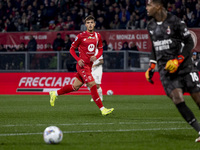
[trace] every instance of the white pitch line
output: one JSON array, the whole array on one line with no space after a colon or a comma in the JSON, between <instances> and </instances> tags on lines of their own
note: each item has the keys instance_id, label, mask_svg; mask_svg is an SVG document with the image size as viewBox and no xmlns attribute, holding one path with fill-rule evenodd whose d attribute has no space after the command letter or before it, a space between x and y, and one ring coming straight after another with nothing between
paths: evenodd
<instances>
[{"instance_id":1,"label":"white pitch line","mask_svg":"<svg viewBox=\"0 0 200 150\"><path fill-rule=\"evenodd\" d=\"M132 132L136 131L134 132L139 131L154 131L167 130L165 131L174 130L178 130L193 129L191 128L151 128L149 129L126 129L110 130L91 130L75 131L63 131L63 133L69 133L67 134L74 133L98 133L113 132ZM43 134L43 132L39 132L37 133L12 133L4 134L0 134L0 137L7 136L17 136L32 135L38 135Z\"/></svg>"},{"instance_id":2,"label":"white pitch line","mask_svg":"<svg viewBox=\"0 0 200 150\"><path fill-rule=\"evenodd\" d=\"M164 121L160 122L127 122L111 123L80 123L64 124L55 124L53 125L62 126L78 126L82 125L80 126L96 125L108 125L119 124L123 125L130 124L171 124L182 123L186 123L183 121ZM47 126L47 124L17 124L15 125L0 125L0 127L10 127L25 126Z\"/></svg>"},{"instance_id":3,"label":"white pitch line","mask_svg":"<svg viewBox=\"0 0 200 150\"><path fill-rule=\"evenodd\" d=\"M4 134L0 134L0 138L2 136L18 136L29 135L33 135L44 134L41 132L37 132L39 133L12 133Z\"/></svg>"}]
</instances>

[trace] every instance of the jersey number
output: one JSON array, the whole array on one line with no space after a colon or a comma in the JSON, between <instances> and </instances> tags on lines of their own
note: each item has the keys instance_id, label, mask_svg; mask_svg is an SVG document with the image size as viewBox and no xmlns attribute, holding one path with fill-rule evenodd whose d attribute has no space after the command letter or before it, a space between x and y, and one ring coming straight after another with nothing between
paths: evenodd
<instances>
[{"instance_id":1,"label":"jersey number","mask_svg":"<svg viewBox=\"0 0 200 150\"><path fill-rule=\"evenodd\" d=\"M191 72L190 74L193 82L198 81L199 81L199 78L196 72Z\"/></svg>"}]
</instances>

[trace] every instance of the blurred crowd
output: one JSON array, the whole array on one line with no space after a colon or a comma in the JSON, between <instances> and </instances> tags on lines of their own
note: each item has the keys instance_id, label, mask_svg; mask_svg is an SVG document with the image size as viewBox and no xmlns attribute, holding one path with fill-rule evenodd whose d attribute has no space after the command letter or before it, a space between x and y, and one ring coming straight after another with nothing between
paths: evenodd
<instances>
[{"instance_id":1,"label":"blurred crowd","mask_svg":"<svg viewBox=\"0 0 200 150\"><path fill-rule=\"evenodd\" d=\"M0 0L0 32L11 32L34 31L45 31L78 30L85 30L84 22L84 18L90 14L95 16L96 20L96 28L100 30L109 29L145 29L148 19L145 8L146 0ZM192 28L195 27L200 27L200 0L168 0L168 10L179 17L186 22L187 25Z\"/></svg>"},{"instance_id":2,"label":"blurred crowd","mask_svg":"<svg viewBox=\"0 0 200 150\"><path fill-rule=\"evenodd\" d=\"M89 15L95 16L96 20L96 30L129 29L145 29L149 19L146 13L146 0L0 0L0 32L12 32L35 31L54 31L77 30L85 31L84 18ZM167 7L168 11L178 16L181 20L185 21L189 28L200 27L200 0L168 0L168 5ZM32 61L31 64L31 68L38 68L42 69L47 67L52 68L56 68L56 58L55 53L44 53L34 55L34 53L30 56ZM60 32L52 43L47 42L45 48L41 51L68 51L72 42L69 37L69 34L62 38ZM20 68L24 68L24 57L17 57L20 59L15 59L17 55L9 55L8 59L3 54L0 63L5 65L0 65L0 69L6 69ZM11 47L4 48L4 46L0 44L0 52L4 52L11 51L15 52L38 51L37 46L37 42L31 34L27 46L22 42L19 47L9 48ZM133 50L130 56L128 56L128 66L136 67L140 67L140 58L137 47L133 42L130 46L126 41L121 50ZM115 63L105 63L106 68L123 68L123 53L113 53L109 53L109 55L116 55L108 58L105 59L113 59L107 62L117 62ZM69 70L73 70L73 58L69 55L62 55L62 68L66 68ZM110 51L114 50L112 45L107 45L107 43L104 39L103 44L103 50ZM118 64L115 66L108 66L111 64ZM9 65L7 59L11 60ZM19 64L17 67L13 64ZM68 62L72 62L72 64L68 64ZM36 66L41 63L43 65ZM118 58L121 61L117 61Z\"/></svg>"},{"instance_id":3,"label":"blurred crowd","mask_svg":"<svg viewBox=\"0 0 200 150\"><path fill-rule=\"evenodd\" d=\"M31 34L29 37L29 41L27 45L27 47L23 42L18 46L20 47L9 47L5 48L1 43L0 48L0 70L2 69L6 70L11 69L24 69L25 61L25 57L24 53L19 53L22 52L32 52L29 54L30 62L30 68L33 69L55 69L57 66L57 55L56 51L62 51L61 54L61 68L66 69L69 71L75 71L75 66L76 62L75 60L69 53L64 53L64 51L66 52L70 49L72 42L68 34L66 34L64 38L62 37L60 33L57 33L57 35L53 42L54 43L46 43L45 48L43 49L37 49L37 42L35 38ZM135 67L139 68L140 66L140 60L139 51L136 45L136 43L132 42L129 45L128 42L124 42L120 51L132 51L128 57L128 58L127 62L129 67ZM108 68L114 68L122 69L124 66L124 53L107 53L104 55L105 59L105 67ZM103 40L103 50L108 52L115 51L112 44L107 44L106 40ZM14 53L10 53L7 55L3 55L6 54L1 52L16 52ZM38 53L33 53L37 51L41 51Z\"/></svg>"}]
</instances>

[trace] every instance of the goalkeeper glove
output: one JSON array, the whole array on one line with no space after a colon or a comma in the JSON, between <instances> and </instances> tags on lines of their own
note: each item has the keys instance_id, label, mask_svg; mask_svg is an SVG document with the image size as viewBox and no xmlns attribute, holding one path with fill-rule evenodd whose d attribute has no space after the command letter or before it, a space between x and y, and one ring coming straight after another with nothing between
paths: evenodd
<instances>
[{"instance_id":1,"label":"goalkeeper glove","mask_svg":"<svg viewBox=\"0 0 200 150\"><path fill-rule=\"evenodd\" d=\"M145 72L145 76L147 81L153 84L154 82L152 80L153 75L155 71L155 68L156 64L151 62L149 67L147 71Z\"/></svg>"},{"instance_id":2,"label":"goalkeeper glove","mask_svg":"<svg viewBox=\"0 0 200 150\"><path fill-rule=\"evenodd\" d=\"M184 61L184 56L180 55L179 54L178 58L170 60L166 63L165 70L169 71L169 73L173 73L176 72L181 63Z\"/></svg>"}]
</instances>

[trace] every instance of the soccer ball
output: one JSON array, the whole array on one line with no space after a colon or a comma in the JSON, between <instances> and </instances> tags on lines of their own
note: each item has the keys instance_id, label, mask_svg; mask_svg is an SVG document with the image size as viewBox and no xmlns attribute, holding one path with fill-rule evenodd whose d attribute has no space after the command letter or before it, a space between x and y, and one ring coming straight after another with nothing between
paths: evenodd
<instances>
[{"instance_id":1,"label":"soccer ball","mask_svg":"<svg viewBox=\"0 0 200 150\"><path fill-rule=\"evenodd\" d=\"M108 90L107 93L107 95L113 95L113 91L112 90Z\"/></svg>"},{"instance_id":2,"label":"soccer ball","mask_svg":"<svg viewBox=\"0 0 200 150\"><path fill-rule=\"evenodd\" d=\"M62 132L58 127L54 126L51 126L47 127L44 131L43 136L45 143L50 144L57 144L61 142L63 138L63 134Z\"/></svg>"}]
</instances>

